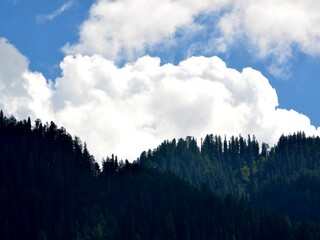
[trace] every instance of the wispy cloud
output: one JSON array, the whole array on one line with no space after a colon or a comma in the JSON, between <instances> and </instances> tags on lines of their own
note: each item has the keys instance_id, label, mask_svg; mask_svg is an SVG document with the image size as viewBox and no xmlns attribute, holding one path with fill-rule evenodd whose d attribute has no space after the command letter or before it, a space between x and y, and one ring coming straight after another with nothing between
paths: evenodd
<instances>
[{"instance_id":1,"label":"wispy cloud","mask_svg":"<svg viewBox=\"0 0 320 240\"><path fill-rule=\"evenodd\" d=\"M16 5L17 4L17 0L7 0L8 3Z\"/></svg>"},{"instance_id":2,"label":"wispy cloud","mask_svg":"<svg viewBox=\"0 0 320 240\"><path fill-rule=\"evenodd\" d=\"M54 19L62 14L73 6L74 2L72 0L65 3L59 8L52 13L48 14L40 14L36 17L38 22L43 23L47 21L50 21Z\"/></svg>"}]
</instances>

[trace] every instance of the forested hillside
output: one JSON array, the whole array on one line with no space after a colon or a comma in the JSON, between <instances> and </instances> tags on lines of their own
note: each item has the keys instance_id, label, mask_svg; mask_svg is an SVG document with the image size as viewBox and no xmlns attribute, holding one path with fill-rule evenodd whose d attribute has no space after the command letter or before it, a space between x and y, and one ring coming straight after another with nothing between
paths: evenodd
<instances>
[{"instance_id":1,"label":"forested hillside","mask_svg":"<svg viewBox=\"0 0 320 240\"><path fill-rule=\"evenodd\" d=\"M245 198L256 206L289 215L292 219L300 221L309 220L320 222L320 137L306 137L304 133L299 132L293 135L281 137L277 145L269 149L268 145L264 143L260 146L255 138L248 136L247 140L240 136L222 140L221 136L208 135L202 140L199 148L195 139L191 137L184 139L165 141L155 150L142 153L139 160L143 166L172 172L199 188L208 188L220 196L231 194L237 198Z\"/></svg>"},{"instance_id":2,"label":"forested hillside","mask_svg":"<svg viewBox=\"0 0 320 240\"><path fill-rule=\"evenodd\" d=\"M72 138L64 128L58 128L53 122L43 125L39 119L32 125L30 120L18 121L13 117L7 118L0 111L0 213L1 239L36 239L40 240L75 239L132 239L136 240L205 239L231 240L238 239L293 239L320 239L320 225L309 222L297 223L277 214L258 210L250 205L245 199L237 199L231 195L217 196L204 186L199 190L171 173L141 166L143 162L157 155L156 151L151 154L142 154L141 162L132 163L119 161L114 155L104 160L101 169L79 138ZM255 172L248 162L249 182L243 177L245 173L232 172L228 187L233 191L237 185L245 193L250 182L250 171ZM184 155L188 163L189 155L195 157L203 153L194 144L194 140L190 139L186 141L182 140L175 147L172 143L168 145L176 148L182 143L186 143ZM265 171L270 172L270 180L265 183L272 182L274 173L265 166ZM216 187L221 190L220 195L229 191L221 186ZM300 180L293 173L292 178L298 185ZM232 181L243 178L243 185ZM253 148L258 157L265 158L271 156L262 156ZM192 175L192 171L186 167L188 174ZM211 157L203 155L207 162ZM270 160L270 169L274 166ZM255 159L251 165L257 164ZM199 169L203 163L199 161ZM234 162L230 156L229 162Z\"/></svg>"}]
</instances>

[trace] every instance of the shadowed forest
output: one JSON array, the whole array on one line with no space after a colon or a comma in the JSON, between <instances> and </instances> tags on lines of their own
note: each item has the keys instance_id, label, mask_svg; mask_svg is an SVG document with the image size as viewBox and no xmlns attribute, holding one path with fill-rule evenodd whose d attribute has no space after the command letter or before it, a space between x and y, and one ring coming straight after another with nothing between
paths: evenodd
<instances>
[{"instance_id":1,"label":"shadowed forest","mask_svg":"<svg viewBox=\"0 0 320 240\"><path fill-rule=\"evenodd\" d=\"M284 239L295 240L320 239L320 137L306 137L303 132L281 137L276 145L271 147L263 143L258 143L254 136L235 136L228 139L220 136L208 135L202 139L200 144L193 138L167 140L155 149L144 152L133 162L120 160L115 156L106 157L100 167L85 145L78 137L72 137L63 127L59 127L53 122L43 124L39 119L32 123L30 119L19 121L12 116L7 118L1 110L0 115L0 239L34 239L38 240L79 239L178 240L198 239L205 240L256 240Z\"/></svg>"}]
</instances>

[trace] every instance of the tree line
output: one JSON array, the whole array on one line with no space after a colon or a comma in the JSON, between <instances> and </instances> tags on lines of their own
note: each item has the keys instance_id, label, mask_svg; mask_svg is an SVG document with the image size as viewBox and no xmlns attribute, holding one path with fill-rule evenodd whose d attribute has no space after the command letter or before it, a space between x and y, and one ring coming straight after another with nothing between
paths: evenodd
<instances>
[{"instance_id":1,"label":"tree line","mask_svg":"<svg viewBox=\"0 0 320 240\"><path fill-rule=\"evenodd\" d=\"M231 194L219 195L213 193L208 185L198 188L169 171L144 166L149 157L157 155L155 150L151 155L145 154L136 162L121 161L115 156L106 157L100 168L86 146L79 138L70 136L64 128L60 128L53 122L44 124L38 119L32 124L30 118L19 122L13 117L7 117L0 111L0 213L1 239L102 239L155 239L216 239L220 240L247 239L320 239L320 228L318 224L310 222L294 222L290 218L256 208L244 198L238 198ZM179 143L179 149L188 149L196 156L202 152L193 145L193 139ZM182 153L188 159L188 152ZM188 143L186 148L180 144Z\"/></svg>"},{"instance_id":2,"label":"tree line","mask_svg":"<svg viewBox=\"0 0 320 240\"><path fill-rule=\"evenodd\" d=\"M170 141L166 140L155 149L142 153L138 160L145 168L156 168L162 171L170 171L199 189L208 188L218 195L223 196L230 194L239 199L244 198L256 206L289 215L293 219L298 221L311 220L320 223L320 207L319 203L320 197L320 137L307 137L302 131L286 136L281 136L277 144L271 148L265 143L259 144L254 136L250 136L246 139L241 136L237 137L233 136L228 140L216 135L206 135L199 146L196 139L192 137Z\"/></svg>"}]
</instances>

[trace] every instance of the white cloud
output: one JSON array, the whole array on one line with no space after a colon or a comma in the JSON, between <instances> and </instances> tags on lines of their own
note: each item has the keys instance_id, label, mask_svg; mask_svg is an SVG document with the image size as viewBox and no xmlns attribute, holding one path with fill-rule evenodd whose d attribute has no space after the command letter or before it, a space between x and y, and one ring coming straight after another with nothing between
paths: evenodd
<instances>
[{"instance_id":1,"label":"white cloud","mask_svg":"<svg viewBox=\"0 0 320 240\"><path fill-rule=\"evenodd\" d=\"M93 54L98 53L110 59L115 60L131 59L137 56L141 56L146 48L151 47L164 39L169 42L174 42L173 36L177 29L182 28L187 28L191 31L198 28L194 22L194 17L201 12L215 12L228 5L231 0L220 0L216 1L206 0L199 1L181 0L171 1L173 0L164 0L160 1L154 0L120 0L116 1L104 0L99 0L91 7L89 19L84 22L80 29L80 39L78 43L74 44L67 44L64 48L65 52L71 54L81 53L84 54Z\"/></svg>"},{"instance_id":2,"label":"white cloud","mask_svg":"<svg viewBox=\"0 0 320 240\"><path fill-rule=\"evenodd\" d=\"M309 134L319 135L320 130L311 125L307 117L292 110L279 109L277 95L267 79L259 72L247 67L241 72L228 68L224 62L217 57L192 57L176 65L160 65L160 59L146 56L121 68L100 55L86 56L82 55L66 56L61 63L62 76L56 79L55 86L48 84L42 75L28 70L28 60L13 46L4 39L0 39L0 107L8 114L13 114L20 118L25 118L29 115L33 118L40 118L44 121L54 120L58 125L63 126L72 134L81 137L98 161L112 153L118 154L122 158L135 159L142 151L155 147L164 140L192 135L199 139L209 133L225 135L255 134L260 141L275 143L280 135L302 130Z\"/></svg>"},{"instance_id":3,"label":"white cloud","mask_svg":"<svg viewBox=\"0 0 320 240\"><path fill-rule=\"evenodd\" d=\"M212 52L227 52L231 47L238 46L245 47L257 59L268 59L268 71L274 75L284 78L288 77L288 71L290 67L289 60L296 51L312 56L320 54L320 2L316 0L264 0L260 1L248 0L220 0L216 1L204 0L200 1L178 0L174 1L168 0L159 1L153 0L120 0L116 1L104 0L98 0L91 8L89 17L80 28L80 37L77 43L64 45L64 51L68 54L101 54L109 59L118 61L135 60L139 57L144 55L147 50L164 42L161 46L165 45L176 46L176 33L180 31L185 35L187 42L190 36L200 36L199 43L188 43L190 52L199 52L205 54ZM204 21L196 22L197 16L206 14L211 17ZM201 39L202 34L209 29L212 33ZM187 53L188 46L184 46ZM182 43L176 48L181 48ZM187 29L185 32L180 29Z\"/></svg>"},{"instance_id":4,"label":"white cloud","mask_svg":"<svg viewBox=\"0 0 320 240\"><path fill-rule=\"evenodd\" d=\"M59 8L53 12L49 14L43 14L37 15L37 21L41 23L43 23L47 21L50 21L54 19L62 14L73 6L74 2L72 0L65 3Z\"/></svg>"},{"instance_id":5,"label":"white cloud","mask_svg":"<svg viewBox=\"0 0 320 240\"><path fill-rule=\"evenodd\" d=\"M165 40L175 45L174 35L178 29L186 29L199 33L202 23L195 22L195 17L200 14L216 14L216 23L222 34L214 39L217 50L226 51L234 44L246 40L249 48L260 58L272 57L273 63L269 70L280 75L285 68L281 67L291 57L294 48L309 55L320 54L320 27L319 3L315 1L287 0L279 1L271 0L255 1L251 0L189 1L121 0L115 1L99 0L91 7L89 19L83 23L80 29L80 38L78 42L64 46L65 52L74 54L65 57L61 64L62 76L56 79L54 87L41 74L28 70L28 59L4 39L0 37L0 107L7 113L22 118L29 116L47 121L53 120L87 142L89 148L98 160L112 153L118 154L122 157L134 159L144 150L155 147L163 140L190 135L202 138L206 133L237 135L255 134L260 141L275 143L281 134L302 130L309 134L319 135L320 130L311 125L307 117L292 110L279 109L276 92L265 77L259 72L250 68L245 68L241 72L227 68L224 62L216 57L190 57L177 66L169 64L160 66L160 59L146 56L139 58L147 49ZM40 17L44 21L53 19L71 7L73 2L69 1L52 14ZM136 59L119 68L112 60L117 60Z\"/></svg>"},{"instance_id":6,"label":"white cloud","mask_svg":"<svg viewBox=\"0 0 320 240\"><path fill-rule=\"evenodd\" d=\"M48 120L52 117L50 114L50 105L51 91L50 86L48 86L44 77L39 73L29 71L28 68L29 63L27 58L24 56L12 45L4 38L0 38L0 94L1 98L0 103L0 108L4 110L8 114L13 114L17 117L21 118L25 118L29 116L34 117L39 117Z\"/></svg>"},{"instance_id":7,"label":"white cloud","mask_svg":"<svg viewBox=\"0 0 320 240\"><path fill-rule=\"evenodd\" d=\"M273 0L263 0L261 1L247 0L234 1L233 7L219 19L218 26L222 34L217 40L222 49L227 50L224 46L229 46L233 44L239 44L244 38L247 42L248 48L259 58L264 58L271 57L273 62L270 70L276 74L281 74L281 66L286 65L289 58L291 58L295 49L311 56L320 54L320 2L315 0L308 0L304 1L298 0L285 0L281 1Z\"/></svg>"},{"instance_id":8,"label":"white cloud","mask_svg":"<svg viewBox=\"0 0 320 240\"><path fill-rule=\"evenodd\" d=\"M310 134L319 134L319 130L310 124L310 120L305 116L292 110L278 109L278 101L276 92L271 86L266 78L259 72L250 68L246 68L241 72L227 68L224 62L218 58L193 57L188 59L176 66L169 64L161 66L159 58L143 57L134 62L119 68L112 62L99 55L89 56L75 55L77 56L67 56L61 64L63 76L56 80L56 91L53 96L53 103L56 109L55 116L58 123L64 126L73 133L78 135L87 141L89 148L99 160L108 154L115 153L125 158L134 159L144 150L155 147L165 139L190 135L200 138L209 133L235 135L255 134L260 141L264 141L274 144L282 133L292 133L299 130L303 130Z\"/></svg>"}]
</instances>

